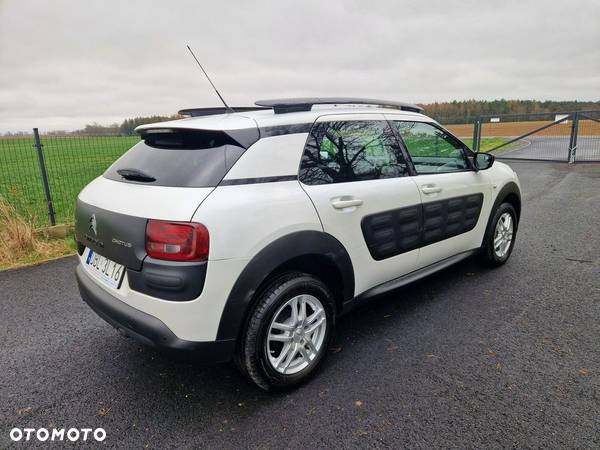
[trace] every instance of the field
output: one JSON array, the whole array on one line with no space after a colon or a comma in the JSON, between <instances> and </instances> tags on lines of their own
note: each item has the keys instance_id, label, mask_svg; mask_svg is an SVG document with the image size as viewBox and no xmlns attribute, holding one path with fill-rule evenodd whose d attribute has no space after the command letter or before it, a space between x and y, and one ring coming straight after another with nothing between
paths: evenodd
<instances>
[{"instance_id":1,"label":"field","mask_svg":"<svg viewBox=\"0 0 600 450\"><path fill-rule=\"evenodd\" d=\"M549 121L524 121L520 122L503 122L493 123L487 122L482 124L481 136L485 137L515 137L520 136L552 123ZM571 132L572 122L568 121L550 127L537 133L536 136L570 136ZM592 120L579 120L579 136L596 136L600 135L600 123ZM472 137L473 133L473 124L459 124L455 125L447 125L446 128L455 135L462 138Z\"/></svg>"},{"instance_id":2,"label":"field","mask_svg":"<svg viewBox=\"0 0 600 450\"><path fill-rule=\"evenodd\" d=\"M58 223L68 223L73 222L74 203L78 192L90 181L101 174L114 161L139 140L136 136L88 136L84 137L42 137L42 141L51 193ZM37 153L31 137L0 138L0 194L9 200L21 214L33 218L35 222L41 226L49 224L43 187Z\"/></svg>"},{"instance_id":3,"label":"field","mask_svg":"<svg viewBox=\"0 0 600 450\"><path fill-rule=\"evenodd\" d=\"M487 138L481 138L480 147L480 152L486 152L506 142L507 139L500 137L491 137ZM472 148L473 141L472 138L462 138L462 141L470 148Z\"/></svg>"},{"instance_id":4,"label":"field","mask_svg":"<svg viewBox=\"0 0 600 450\"><path fill-rule=\"evenodd\" d=\"M81 189L94 178L102 174L106 168L139 140L137 136L111 136L47 137L41 136L49 182L57 223L72 223L76 196ZM49 220L37 152L31 137L0 138L0 195L9 200L21 214L32 219L39 226L49 225ZM485 151L504 142L503 138L484 138L481 144L481 151ZM467 145L471 146L471 139L463 139Z\"/></svg>"},{"instance_id":5,"label":"field","mask_svg":"<svg viewBox=\"0 0 600 450\"><path fill-rule=\"evenodd\" d=\"M49 182L57 223L72 223L76 196L81 189L94 178L102 174L106 168L139 140L138 136L84 136L50 137L42 136L42 140ZM8 199L22 215L32 218L34 222L40 226L49 225L49 220L37 152L34 146L32 137L0 137L0 195ZM527 122L487 123L482 124L482 135L480 151L487 151L507 141L508 137L519 136L551 122L529 121ZM571 132L571 122L550 127L535 136L543 136L568 138ZM468 146L472 146L472 124L447 125L450 131L461 138ZM600 123L588 120L581 120L579 124L579 136L600 136Z\"/></svg>"}]
</instances>

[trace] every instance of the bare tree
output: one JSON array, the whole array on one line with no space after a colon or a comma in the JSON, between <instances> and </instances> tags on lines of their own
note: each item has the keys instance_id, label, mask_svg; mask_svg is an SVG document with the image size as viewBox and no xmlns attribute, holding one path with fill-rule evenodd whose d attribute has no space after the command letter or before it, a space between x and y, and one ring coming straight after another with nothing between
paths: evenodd
<instances>
[{"instance_id":1,"label":"bare tree","mask_svg":"<svg viewBox=\"0 0 600 450\"><path fill-rule=\"evenodd\" d=\"M303 177L313 184L331 183L364 179L376 179L381 177L382 167L374 164L373 159L369 159L367 151L377 144L392 148L396 147L395 137L389 125L383 121L367 122L363 121L335 122L322 123L312 128L307 144L307 150L304 154L303 171ZM328 158L323 158L322 151L325 140L329 141L334 151L327 150ZM394 148L394 153L398 152L398 148ZM393 161L394 165L400 161Z\"/></svg>"}]
</instances>

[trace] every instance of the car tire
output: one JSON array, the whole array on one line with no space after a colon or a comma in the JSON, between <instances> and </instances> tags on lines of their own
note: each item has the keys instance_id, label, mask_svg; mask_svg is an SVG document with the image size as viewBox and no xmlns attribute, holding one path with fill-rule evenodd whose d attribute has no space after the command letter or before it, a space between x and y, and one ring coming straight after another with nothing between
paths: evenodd
<instances>
[{"instance_id":1,"label":"car tire","mask_svg":"<svg viewBox=\"0 0 600 450\"><path fill-rule=\"evenodd\" d=\"M506 263L512 252L515 243L518 223L516 211L510 203L502 203L495 211L486 234L482 248L481 255L483 262L487 265L493 267L497 267Z\"/></svg>"},{"instance_id":2,"label":"car tire","mask_svg":"<svg viewBox=\"0 0 600 450\"><path fill-rule=\"evenodd\" d=\"M279 390L296 387L311 378L316 372L327 352L334 325L334 301L331 292L321 280L309 274L294 272L282 275L274 280L261 292L250 315L241 343L237 360L243 371L260 387L265 390Z\"/></svg>"}]
</instances>

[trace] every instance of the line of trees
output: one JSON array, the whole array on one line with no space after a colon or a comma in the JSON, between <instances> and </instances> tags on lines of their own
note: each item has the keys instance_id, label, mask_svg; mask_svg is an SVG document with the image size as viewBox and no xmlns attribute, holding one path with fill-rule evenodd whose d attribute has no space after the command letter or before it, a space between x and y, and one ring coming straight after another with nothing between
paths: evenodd
<instances>
[{"instance_id":1,"label":"line of trees","mask_svg":"<svg viewBox=\"0 0 600 450\"><path fill-rule=\"evenodd\" d=\"M174 115L170 116L158 116L138 117L125 119L121 124L115 123L108 125L102 125L96 122L86 125L83 129L74 131L73 134L96 135L135 135L134 131L137 126L149 123L153 123L177 119L183 117L178 115Z\"/></svg>"},{"instance_id":2,"label":"line of trees","mask_svg":"<svg viewBox=\"0 0 600 450\"><path fill-rule=\"evenodd\" d=\"M472 123L478 115L515 114L519 114L585 110L600 110L600 101L549 101L527 100L512 100L501 99L492 101L484 100L473 100L442 102L436 102L428 104L419 104L425 109L425 113L444 124ZM134 129L139 125L177 119L183 117L176 114L169 116L152 116L129 118L120 123L115 123L108 125L104 125L97 123L87 124L83 129L72 131L55 131L51 134L58 135L135 135ZM30 132L22 132L12 133L8 132L6 136L28 135Z\"/></svg>"},{"instance_id":3,"label":"line of trees","mask_svg":"<svg viewBox=\"0 0 600 450\"><path fill-rule=\"evenodd\" d=\"M419 104L425 109L425 113L444 124L470 123L479 115L513 114L520 114L585 110L600 110L600 101L549 101L527 100L512 100L500 99L491 101L485 100L472 100L429 103L431 104ZM114 124L107 127L97 124L86 125L85 129L78 131L83 134L112 134L133 135L135 127L142 124L176 119L182 116L176 115L172 116L162 116L138 117L124 120L121 124Z\"/></svg>"},{"instance_id":4,"label":"line of trees","mask_svg":"<svg viewBox=\"0 0 600 450\"><path fill-rule=\"evenodd\" d=\"M442 123L448 124L465 123L471 123L478 115L517 114L537 113L585 110L600 110L600 101L548 101L526 100L512 100L500 99L491 101L483 100L474 100L443 102L437 102L429 104L421 104L420 106L424 107L425 113Z\"/></svg>"}]
</instances>

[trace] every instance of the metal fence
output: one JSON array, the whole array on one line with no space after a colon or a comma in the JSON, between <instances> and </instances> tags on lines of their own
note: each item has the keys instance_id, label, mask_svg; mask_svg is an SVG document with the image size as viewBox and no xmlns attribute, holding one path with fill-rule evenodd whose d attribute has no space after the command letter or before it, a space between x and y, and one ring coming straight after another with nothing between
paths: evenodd
<instances>
[{"instance_id":1,"label":"metal fence","mask_svg":"<svg viewBox=\"0 0 600 450\"><path fill-rule=\"evenodd\" d=\"M75 200L80 190L88 183L101 174L121 155L139 141L139 136L73 135L40 135L36 128L31 135L0 137L0 196L13 205L21 215L31 218L37 225L42 226L73 222ZM568 162L600 162L600 111L580 111L575 112L516 115L479 116L473 123L453 124L446 125L452 132L465 140L474 150L489 151L500 159L542 160Z\"/></svg>"},{"instance_id":2,"label":"metal fence","mask_svg":"<svg viewBox=\"0 0 600 450\"><path fill-rule=\"evenodd\" d=\"M42 226L73 222L75 200L80 190L89 182L104 172L106 168L139 140L138 136L40 135L37 129L33 129L33 134L24 136L10 136L0 137L0 195L16 208L20 214L31 219L35 224Z\"/></svg>"},{"instance_id":3,"label":"metal fence","mask_svg":"<svg viewBox=\"0 0 600 450\"><path fill-rule=\"evenodd\" d=\"M579 111L577 112L560 112L511 115L481 116L475 120L473 128L473 149L491 152L499 159L532 160L539 160L565 162L600 162L600 111Z\"/></svg>"}]
</instances>

